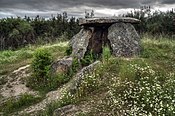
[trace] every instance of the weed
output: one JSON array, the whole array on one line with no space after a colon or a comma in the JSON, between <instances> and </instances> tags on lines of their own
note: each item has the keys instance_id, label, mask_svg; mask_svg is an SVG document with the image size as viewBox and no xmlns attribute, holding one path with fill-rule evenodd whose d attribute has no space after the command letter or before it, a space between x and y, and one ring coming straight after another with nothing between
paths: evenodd
<instances>
[{"instance_id":1,"label":"weed","mask_svg":"<svg viewBox=\"0 0 175 116\"><path fill-rule=\"evenodd\" d=\"M108 63L108 61L111 56L111 51L109 47L110 46L104 46L103 48L102 57L103 61L107 61Z\"/></svg>"},{"instance_id":2,"label":"weed","mask_svg":"<svg viewBox=\"0 0 175 116\"><path fill-rule=\"evenodd\" d=\"M55 110L59 108L63 107L67 105L72 104L74 103L74 99L72 95L66 91L65 90L62 94L62 95L59 101L51 102L53 103L48 104L45 111L39 112L38 113L39 116L52 116Z\"/></svg>"},{"instance_id":3,"label":"weed","mask_svg":"<svg viewBox=\"0 0 175 116\"><path fill-rule=\"evenodd\" d=\"M4 113L4 115L7 114L18 111L19 110L26 107L38 102L42 100L42 97L35 97L32 95L26 94L21 95L18 99L16 99L12 98L8 100L8 101L3 104L4 105L0 107L2 108L0 111Z\"/></svg>"},{"instance_id":4,"label":"weed","mask_svg":"<svg viewBox=\"0 0 175 116\"><path fill-rule=\"evenodd\" d=\"M86 66L90 65L91 64L98 58L96 54L95 54L91 51L87 53L86 53L83 59L80 60L81 64L83 67Z\"/></svg>"}]
</instances>

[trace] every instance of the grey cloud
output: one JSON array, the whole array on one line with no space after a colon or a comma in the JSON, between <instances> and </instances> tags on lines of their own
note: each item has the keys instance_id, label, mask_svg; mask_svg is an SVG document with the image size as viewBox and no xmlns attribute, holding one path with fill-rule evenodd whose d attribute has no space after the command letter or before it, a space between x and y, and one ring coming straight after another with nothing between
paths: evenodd
<instances>
[{"instance_id":1,"label":"grey cloud","mask_svg":"<svg viewBox=\"0 0 175 116\"><path fill-rule=\"evenodd\" d=\"M164 0L160 3L165 4L175 4L175 0Z\"/></svg>"},{"instance_id":2,"label":"grey cloud","mask_svg":"<svg viewBox=\"0 0 175 116\"><path fill-rule=\"evenodd\" d=\"M124 8L131 8L136 7L143 1L139 0L0 0L0 8L20 8L25 9L23 8L39 9L43 9L43 8L47 9L62 8L66 8L74 6L83 6L81 5L95 7L100 7L117 8L115 9Z\"/></svg>"},{"instance_id":3,"label":"grey cloud","mask_svg":"<svg viewBox=\"0 0 175 116\"><path fill-rule=\"evenodd\" d=\"M50 12L50 16L53 13L60 13L68 10L74 7L74 10L68 11L69 13L70 14L76 16L81 16L84 12L87 6L88 7L92 9L101 8L101 9L106 8L114 9L129 8L138 8L142 5L154 5L158 3L159 4L175 4L175 0L0 0L0 15L4 14L5 12L10 13L15 15L19 15L21 16L26 14L27 15L35 15L37 14L46 15L48 16ZM31 11L32 12L27 12L27 11ZM80 8L81 6L81 10Z\"/></svg>"}]
</instances>

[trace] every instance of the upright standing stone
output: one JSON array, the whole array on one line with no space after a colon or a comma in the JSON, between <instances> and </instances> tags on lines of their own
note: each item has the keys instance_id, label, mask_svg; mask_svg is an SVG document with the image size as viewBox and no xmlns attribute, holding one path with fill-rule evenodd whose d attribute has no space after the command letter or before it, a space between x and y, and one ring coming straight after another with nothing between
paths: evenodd
<instances>
[{"instance_id":1,"label":"upright standing stone","mask_svg":"<svg viewBox=\"0 0 175 116\"><path fill-rule=\"evenodd\" d=\"M92 52L98 56L102 53L102 50L103 46L109 46L114 56L121 56L128 57L139 54L140 48L140 38L132 24L135 23L140 23L140 20L134 18L124 17L103 17L99 18L90 18L80 19L79 21L79 25L83 27L79 33L73 37L70 43L72 47L73 50L71 55L80 59L84 58L85 54L91 52Z\"/></svg>"},{"instance_id":2,"label":"upright standing stone","mask_svg":"<svg viewBox=\"0 0 175 116\"><path fill-rule=\"evenodd\" d=\"M89 41L92 35L92 31L89 29L81 29L79 33L73 37L70 43L72 47L72 51L73 49L72 54L73 57L78 57L76 58L81 59L83 58L86 51L87 51L87 46L88 48Z\"/></svg>"},{"instance_id":3,"label":"upright standing stone","mask_svg":"<svg viewBox=\"0 0 175 116\"><path fill-rule=\"evenodd\" d=\"M113 24L113 25L109 27L108 32L108 38L110 41L112 50L114 55L117 56L124 56L128 57L129 56L138 55L140 50L140 38L135 29L130 23L117 23Z\"/></svg>"}]
</instances>

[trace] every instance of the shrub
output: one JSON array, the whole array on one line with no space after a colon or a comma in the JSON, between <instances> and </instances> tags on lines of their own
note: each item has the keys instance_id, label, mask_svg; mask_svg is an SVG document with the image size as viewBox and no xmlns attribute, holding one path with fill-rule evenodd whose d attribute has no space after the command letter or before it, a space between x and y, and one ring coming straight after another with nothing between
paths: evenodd
<instances>
[{"instance_id":1,"label":"shrub","mask_svg":"<svg viewBox=\"0 0 175 116\"><path fill-rule=\"evenodd\" d=\"M34 58L32 62L32 66L33 74L39 82L41 80L43 81L44 79L44 83L46 81L49 76L49 72L51 67L50 67L52 62L52 58L50 53L45 49L40 49L36 50L34 54Z\"/></svg>"},{"instance_id":2,"label":"shrub","mask_svg":"<svg viewBox=\"0 0 175 116\"><path fill-rule=\"evenodd\" d=\"M38 90L45 93L49 91L53 90L65 83L69 81L70 77L76 72L78 65L77 67L76 59L73 63L72 68L68 71L69 72L65 74L63 73L59 73L55 75L51 75L51 65L53 61L53 59L49 51L43 48L39 48L41 49L37 49L34 53L34 57L32 63L32 67L33 75L29 78L27 82L27 86L28 86L33 89Z\"/></svg>"},{"instance_id":3,"label":"shrub","mask_svg":"<svg viewBox=\"0 0 175 116\"><path fill-rule=\"evenodd\" d=\"M92 74L91 75L89 74L83 75L85 76L79 86L77 90L75 95L77 100L81 99L83 97L87 96L94 91L98 89L100 85L99 80L97 77L98 77L96 74L96 73Z\"/></svg>"},{"instance_id":4,"label":"shrub","mask_svg":"<svg viewBox=\"0 0 175 116\"><path fill-rule=\"evenodd\" d=\"M32 63L32 68L33 74L31 78L29 80L27 85L28 85L34 89L38 89L47 88L49 84L50 85L52 85L48 83L51 83L53 81L50 76L51 64L53 62L52 58L53 59L50 53L45 49L37 49L34 53L34 57Z\"/></svg>"},{"instance_id":5,"label":"shrub","mask_svg":"<svg viewBox=\"0 0 175 116\"><path fill-rule=\"evenodd\" d=\"M80 68L80 64L81 65L79 60L76 58L74 58L72 64L71 69L70 70L72 71L67 72L71 74L68 74L71 76L77 72ZM69 72L73 72L71 73Z\"/></svg>"}]
</instances>

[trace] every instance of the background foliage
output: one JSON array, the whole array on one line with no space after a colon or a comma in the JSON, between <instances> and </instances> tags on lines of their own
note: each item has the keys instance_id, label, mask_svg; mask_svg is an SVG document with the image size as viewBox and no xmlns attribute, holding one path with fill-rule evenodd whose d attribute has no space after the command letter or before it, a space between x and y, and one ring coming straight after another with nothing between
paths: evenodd
<instances>
[{"instance_id":1,"label":"background foliage","mask_svg":"<svg viewBox=\"0 0 175 116\"><path fill-rule=\"evenodd\" d=\"M141 22L141 23L137 25L135 25L136 30L142 34L143 33L148 33L154 35L167 35L172 36L174 34L175 30L175 11L174 9L164 12L163 12L159 10L155 10L153 11L150 6L144 6L139 9L140 10L135 10L121 16L127 17L131 17L136 18L142 21Z\"/></svg>"},{"instance_id":2,"label":"background foliage","mask_svg":"<svg viewBox=\"0 0 175 116\"><path fill-rule=\"evenodd\" d=\"M11 49L16 48L23 46L27 44L33 44L39 42L50 42L55 41L55 40L64 38L69 39L75 34L79 31L80 27L78 25L78 19L77 19L74 17L68 18L67 13L64 12L63 14L57 14L57 16L52 16L51 18L47 19L45 19L39 16L39 15L34 18L32 18L25 16L25 18L18 17L16 18L12 18L14 17L8 18L0 19L0 50L8 49L11 48Z\"/></svg>"},{"instance_id":3,"label":"background foliage","mask_svg":"<svg viewBox=\"0 0 175 116\"><path fill-rule=\"evenodd\" d=\"M78 24L79 20L74 17L72 17L68 18L67 13L63 11L63 14L57 14L57 16L51 16L51 18L47 19L40 17L39 15L34 18L31 18L26 16L23 18L20 17L14 18L13 17L9 18L0 19L0 50L8 49L10 48L12 49L27 45L28 44L33 44L39 42L39 43L43 42L45 43L52 42L56 40L60 40L71 39L72 36L76 34L80 30L80 26L78 26ZM125 14L121 16L126 17L131 17L136 18L141 20L141 24L134 25L136 29L140 34L144 34L147 33L155 36L168 36L172 38L174 38L175 28L174 22L175 18L175 10L173 9L166 12L163 12L158 10L154 11L148 6L143 6L145 7L142 7L138 10L134 10ZM93 11L93 15L95 15L94 13Z\"/></svg>"}]
</instances>

